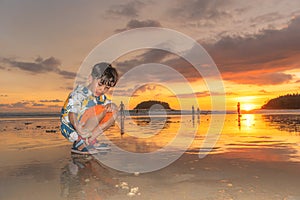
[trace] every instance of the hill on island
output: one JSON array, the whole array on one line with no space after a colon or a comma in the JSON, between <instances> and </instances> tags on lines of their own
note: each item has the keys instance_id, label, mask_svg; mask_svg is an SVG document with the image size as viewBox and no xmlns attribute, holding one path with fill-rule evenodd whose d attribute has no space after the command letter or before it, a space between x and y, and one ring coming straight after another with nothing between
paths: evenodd
<instances>
[{"instance_id":1,"label":"hill on island","mask_svg":"<svg viewBox=\"0 0 300 200\"><path fill-rule=\"evenodd\" d=\"M141 109L148 109L148 110L152 107L152 110L153 108L155 109L155 104L156 105L160 105L165 109L171 109L168 103L159 101L151 100L147 101L144 101L138 104L134 109L134 110ZM157 106L158 108L161 106ZM154 107L153 107L151 106L154 106Z\"/></svg>"},{"instance_id":2,"label":"hill on island","mask_svg":"<svg viewBox=\"0 0 300 200\"><path fill-rule=\"evenodd\" d=\"M296 93L298 94L289 94L282 96L280 96L276 98L269 100L266 104L261 107L263 109L300 109L300 94Z\"/></svg>"}]
</instances>

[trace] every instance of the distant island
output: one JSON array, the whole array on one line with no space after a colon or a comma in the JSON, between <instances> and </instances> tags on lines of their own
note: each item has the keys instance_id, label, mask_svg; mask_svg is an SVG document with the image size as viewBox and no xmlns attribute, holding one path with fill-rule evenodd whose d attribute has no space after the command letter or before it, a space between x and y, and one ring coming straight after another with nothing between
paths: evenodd
<instances>
[{"instance_id":1,"label":"distant island","mask_svg":"<svg viewBox=\"0 0 300 200\"><path fill-rule=\"evenodd\" d=\"M148 110L152 107L152 110L153 108L152 106L154 106L154 110L155 109L155 105L159 105L161 105L159 106L157 106L157 110L161 106L165 109L172 110L169 105L168 103L159 101L151 100L147 101L144 101L138 104L134 109L134 110L145 109L143 110Z\"/></svg>"},{"instance_id":2,"label":"distant island","mask_svg":"<svg viewBox=\"0 0 300 200\"><path fill-rule=\"evenodd\" d=\"M280 96L276 98L269 100L266 104L261 107L261 109L300 109L300 94L296 93L297 94L289 94L282 96Z\"/></svg>"}]
</instances>

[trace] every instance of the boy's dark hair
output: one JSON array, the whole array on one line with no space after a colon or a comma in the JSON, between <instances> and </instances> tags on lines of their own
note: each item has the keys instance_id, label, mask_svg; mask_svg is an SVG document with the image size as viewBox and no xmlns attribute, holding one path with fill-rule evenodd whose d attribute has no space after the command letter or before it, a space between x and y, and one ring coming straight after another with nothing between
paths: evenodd
<instances>
[{"instance_id":1,"label":"boy's dark hair","mask_svg":"<svg viewBox=\"0 0 300 200\"><path fill-rule=\"evenodd\" d=\"M94 79L98 79L102 85L106 85L110 87L114 87L116 84L118 80L118 74L115 68L112 67L111 64L104 62L102 62L95 65L94 66L92 70L91 75Z\"/></svg>"}]
</instances>

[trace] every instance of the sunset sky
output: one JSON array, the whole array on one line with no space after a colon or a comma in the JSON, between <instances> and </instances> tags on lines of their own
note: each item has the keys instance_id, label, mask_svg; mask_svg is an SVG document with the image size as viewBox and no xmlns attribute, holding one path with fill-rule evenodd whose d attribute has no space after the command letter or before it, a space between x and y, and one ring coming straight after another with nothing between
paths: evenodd
<instances>
[{"instance_id":1,"label":"sunset sky","mask_svg":"<svg viewBox=\"0 0 300 200\"><path fill-rule=\"evenodd\" d=\"M242 109L246 110L259 108L270 99L288 93L297 93L300 89L300 1L286 0L245 1L233 0L224 1L212 0L153 0L145 1L131 0L117 1L47 0L0 0L0 7L0 112L59 111L68 94L72 90L76 74L85 58L101 42L117 33L131 29L145 27L160 27L172 29L187 35L197 41L202 45L212 58L220 71L226 92L226 105L228 110L235 110L237 102L241 102ZM210 109L210 97L219 95L210 93L205 86L203 79L195 77L193 67L175 55L157 50L140 50L123 55L112 63L122 74L138 65L150 63L161 63L170 66L183 74L192 86L201 109ZM118 96L114 102L119 103L123 96L130 95L130 102L126 104L127 108L133 108L140 101L149 99L168 101L173 108L182 109L191 109L190 95L185 89L185 85L177 80L168 80L181 91L175 94L158 81L146 85L136 84L134 78L128 78L128 87L117 90ZM180 108L177 97L182 99L184 103Z\"/></svg>"}]
</instances>

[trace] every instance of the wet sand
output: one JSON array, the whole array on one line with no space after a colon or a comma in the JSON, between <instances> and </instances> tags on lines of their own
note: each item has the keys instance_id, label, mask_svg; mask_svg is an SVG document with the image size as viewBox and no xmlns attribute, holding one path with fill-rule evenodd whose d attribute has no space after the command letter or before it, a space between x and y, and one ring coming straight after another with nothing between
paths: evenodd
<instances>
[{"instance_id":1,"label":"wet sand","mask_svg":"<svg viewBox=\"0 0 300 200\"><path fill-rule=\"evenodd\" d=\"M105 167L91 156L71 156L69 150L71 145L61 145L63 146L36 149L2 152L0 170L0 199L203 199L207 200L224 199L286 199L291 200L300 199L300 193L299 189L300 183L300 164L295 162L259 161L253 161L234 158L229 153L210 155L200 160L197 155L185 154L179 159L167 167L154 172L142 174L129 174Z\"/></svg>"},{"instance_id":2,"label":"wet sand","mask_svg":"<svg viewBox=\"0 0 300 200\"><path fill-rule=\"evenodd\" d=\"M71 143L65 140L59 132L59 122L57 118L40 119L6 119L0 120L0 130L2 145L0 145L1 156L0 167L0 199L31 199L36 200L45 199L106 199L110 200L129 199L143 199L147 200L176 199L214 200L245 199L300 200L300 178L299 115L284 116L280 115L271 116L251 115L244 115L239 124L235 116L227 116L221 136L214 149L204 159L199 159L198 153L210 120L208 116L204 116L199 120L200 128L195 140L188 150L177 160L170 165L157 171L140 174L131 174L115 170L105 166L92 156L75 156L70 153ZM108 138L122 149L139 153L156 151L168 143L174 136L180 124L178 118L172 116L165 125L158 121L149 127L147 119L139 118L133 123L145 128L149 132L141 133L127 121L124 135L120 136L119 128L115 126L108 131ZM147 139L135 138L132 133L148 136L152 129L156 130L162 124L163 129L158 133ZM192 122L189 118L185 118L183 122L184 130L191 130ZM112 159L113 150L101 156L106 159ZM129 160L121 157L122 163ZM182 142L188 134L182 136Z\"/></svg>"}]
</instances>

